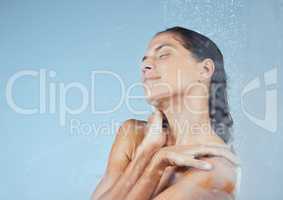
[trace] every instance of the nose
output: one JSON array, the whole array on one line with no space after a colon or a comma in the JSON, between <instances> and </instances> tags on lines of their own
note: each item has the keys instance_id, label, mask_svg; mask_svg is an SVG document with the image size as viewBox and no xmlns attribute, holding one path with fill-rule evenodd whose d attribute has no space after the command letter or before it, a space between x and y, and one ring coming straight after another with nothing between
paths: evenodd
<instances>
[{"instance_id":1,"label":"nose","mask_svg":"<svg viewBox=\"0 0 283 200\"><path fill-rule=\"evenodd\" d=\"M151 71L153 67L153 66L145 63L143 64L142 65L142 70L144 74L146 71Z\"/></svg>"}]
</instances>

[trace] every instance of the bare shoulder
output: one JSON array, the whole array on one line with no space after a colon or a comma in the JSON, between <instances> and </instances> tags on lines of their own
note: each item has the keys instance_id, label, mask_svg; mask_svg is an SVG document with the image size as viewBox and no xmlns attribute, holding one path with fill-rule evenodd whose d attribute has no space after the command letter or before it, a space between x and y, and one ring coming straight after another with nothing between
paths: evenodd
<instances>
[{"instance_id":1,"label":"bare shoulder","mask_svg":"<svg viewBox=\"0 0 283 200\"><path fill-rule=\"evenodd\" d=\"M143 140L145 131L145 127L147 123L147 121L140 120L134 119L127 119L129 120L124 121L117 132L116 141L116 142L120 143L120 140L128 141L127 142L129 145L129 157L132 158L135 151L137 147L141 142Z\"/></svg>"},{"instance_id":2,"label":"bare shoulder","mask_svg":"<svg viewBox=\"0 0 283 200\"><path fill-rule=\"evenodd\" d=\"M121 135L119 136L124 136L131 139L136 139L143 138L144 134L144 130L147 123L147 121L140 120L134 119L129 119L125 121L124 121L122 125L120 126L118 131L117 134Z\"/></svg>"},{"instance_id":3,"label":"bare shoulder","mask_svg":"<svg viewBox=\"0 0 283 200\"><path fill-rule=\"evenodd\" d=\"M213 168L213 169L209 171L205 171L197 169L193 168L195 169L188 170L184 177L188 180L194 182L194 187L201 190L222 193L233 196L234 195L236 191L237 181L237 166L228 160L222 157L218 157L214 156L216 157L202 158L200 159L208 162L212 164Z\"/></svg>"},{"instance_id":4,"label":"bare shoulder","mask_svg":"<svg viewBox=\"0 0 283 200\"><path fill-rule=\"evenodd\" d=\"M123 122L119 129L119 133L120 132L124 134L132 134L133 136L133 133L138 134L142 133L143 130L147 122L147 121L140 120L134 119L127 119L127 120Z\"/></svg>"},{"instance_id":5,"label":"bare shoulder","mask_svg":"<svg viewBox=\"0 0 283 200\"><path fill-rule=\"evenodd\" d=\"M111 187L125 170L131 160L136 147L141 140L142 140L144 131L143 130L145 126L146 122L144 121L133 119L129 119L124 121L117 131L116 130L114 142L112 145L107 164L106 170L104 175L92 195L92 199L96 199Z\"/></svg>"},{"instance_id":6,"label":"bare shoulder","mask_svg":"<svg viewBox=\"0 0 283 200\"><path fill-rule=\"evenodd\" d=\"M115 171L115 172L119 171L119 172L123 171L131 160L132 156L135 151L136 146L143 137L143 124L146 122L139 120L133 119L129 119L125 121L124 121L118 129L115 134L115 138L113 143L111 149L108 161L107 169L108 173Z\"/></svg>"},{"instance_id":7,"label":"bare shoulder","mask_svg":"<svg viewBox=\"0 0 283 200\"><path fill-rule=\"evenodd\" d=\"M237 179L236 166L232 163L224 158L220 157L204 157L199 159L209 162L213 165L213 169L208 171L192 168L187 169L175 182L162 192L155 197L154 200L173 199L177 199L181 200L190 199L201 200L199 199L222 200L235 199L235 190Z\"/></svg>"}]
</instances>

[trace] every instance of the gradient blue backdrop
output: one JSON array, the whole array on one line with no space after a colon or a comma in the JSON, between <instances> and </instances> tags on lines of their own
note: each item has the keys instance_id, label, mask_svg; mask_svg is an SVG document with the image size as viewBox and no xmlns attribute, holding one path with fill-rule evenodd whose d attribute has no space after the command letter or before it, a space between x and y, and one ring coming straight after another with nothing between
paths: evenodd
<instances>
[{"instance_id":1,"label":"gradient blue backdrop","mask_svg":"<svg viewBox=\"0 0 283 200\"><path fill-rule=\"evenodd\" d=\"M282 104L278 103L278 126L276 132L271 132L251 122L243 112L240 100L240 93L250 80L258 77L262 79L263 73L277 67L278 76L277 91L281 99L282 56L283 48L283 26L282 22L283 0L214 0L167 0L151 1L147 0L109 1L72 1L0 0L0 126L0 199L47 200L63 200L89 199L90 195L104 172L108 154L114 138L115 128L104 132L100 129L89 134L72 134L70 124L72 119L101 128L111 127L111 120L120 123L129 118L145 119L152 109L144 100L131 100L131 105L136 109L146 109L149 113L138 115L133 113L126 104L125 99L120 109L108 114L96 114L91 112L91 105L78 115L67 115L66 126L59 126L59 103L54 114L47 113L30 115L23 115L16 112L8 106L6 98L6 83L12 75L22 70L52 70L56 72L56 77L48 79L48 83L63 83L80 82L90 91L91 85L91 72L95 70L110 70L120 75L127 87L140 80L140 61L148 42L153 34L168 27L179 25L198 31L208 36L218 44L224 55L227 72L229 76L229 97L235 122L235 145L243 163L243 171L239 199L260 200L273 199L279 200L283 198L282 143ZM95 103L98 109L105 109L113 106L119 101L120 89L116 79L100 76L95 85ZM13 92L16 103L28 109L39 105L38 78L26 77L18 81L14 88ZM250 112L259 117L264 115L264 87L250 95L245 101L246 106ZM73 90L68 95L68 104L75 108L81 104L80 92ZM142 89L137 87L133 89L132 94L143 95Z\"/></svg>"}]
</instances>

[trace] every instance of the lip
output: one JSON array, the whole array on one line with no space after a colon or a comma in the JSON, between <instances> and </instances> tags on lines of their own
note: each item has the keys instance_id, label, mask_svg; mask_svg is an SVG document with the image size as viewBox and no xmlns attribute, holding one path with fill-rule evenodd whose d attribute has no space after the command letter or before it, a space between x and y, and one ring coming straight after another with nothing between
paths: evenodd
<instances>
[{"instance_id":1,"label":"lip","mask_svg":"<svg viewBox=\"0 0 283 200\"><path fill-rule=\"evenodd\" d=\"M161 78L160 76L155 76L153 77L143 77L143 82L154 80L157 80Z\"/></svg>"}]
</instances>

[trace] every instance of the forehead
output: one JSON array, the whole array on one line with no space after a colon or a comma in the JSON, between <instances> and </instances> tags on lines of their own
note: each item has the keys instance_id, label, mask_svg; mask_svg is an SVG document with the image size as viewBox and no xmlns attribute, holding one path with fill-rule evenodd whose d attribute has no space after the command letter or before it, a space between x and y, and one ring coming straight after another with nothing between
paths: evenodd
<instances>
[{"instance_id":1,"label":"forehead","mask_svg":"<svg viewBox=\"0 0 283 200\"><path fill-rule=\"evenodd\" d=\"M159 46L159 45L163 44L167 44L171 45L176 48L178 49L178 48L182 47L180 40L180 39L177 38L177 36L171 33L162 33L157 35L152 38L148 45L147 50L152 50Z\"/></svg>"}]
</instances>

